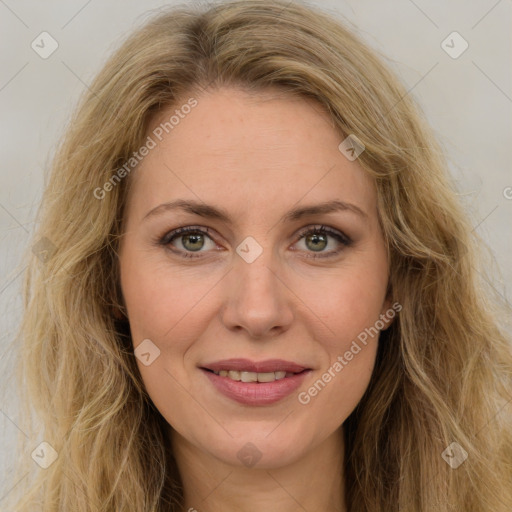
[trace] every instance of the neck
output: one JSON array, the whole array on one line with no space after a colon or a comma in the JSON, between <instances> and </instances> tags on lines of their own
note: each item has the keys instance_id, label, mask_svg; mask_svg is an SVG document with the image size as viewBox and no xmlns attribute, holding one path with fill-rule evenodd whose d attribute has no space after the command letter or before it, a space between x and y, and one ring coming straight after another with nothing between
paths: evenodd
<instances>
[{"instance_id":1,"label":"neck","mask_svg":"<svg viewBox=\"0 0 512 512\"><path fill-rule=\"evenodd\" d=\"M344 453L343 430L343 427L294 462L284 466L267 469L230 465L197 448L171 428L172 447L183 485L184 493L184 511L195 512L261 512L262 510L288 512L319 510L326 512L345 512L343 467Z\"/></svg>"}]
</instances>

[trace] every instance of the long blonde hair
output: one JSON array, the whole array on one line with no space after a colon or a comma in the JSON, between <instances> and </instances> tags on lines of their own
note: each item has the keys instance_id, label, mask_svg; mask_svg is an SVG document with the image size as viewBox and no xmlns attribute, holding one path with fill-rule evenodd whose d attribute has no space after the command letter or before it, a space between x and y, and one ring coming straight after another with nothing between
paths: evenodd
<instances>
[{"instance_id":1,"label":"long blonde hair","mask_svg":"<svg viewBox=\"0 0 512 512\"><path fill-rule=\"evenodd\" d=\"M342 138L352 133L366 146L358 161L375 180L378 193L378 210L389 253L390 271L389 292L403 307L391 327L381 334L374 373L365 395L345 423L346 503L350 512L512 511L512 427L504 407L511 398L512 352L501 315L509 311L487 282L479 241L459 203L442 152L414 100L377 53L366 46L353 29L303 3L280 0L246 0L218 4L203 10L181 6L158 12L128 39L101 70L80 102L55 155L41 206L34 241L39 250L27 250L23 321L19 333L18 389L24 404L21 424L30 441L20 434L20 466L12 482L23 481L9 495L12 512L101 511L178 511L182 502L181 480L165 433L166 422L149 400L135 362L128 323L113 315L116 308L124 311L120 289L117 250L130 178L116 181L100 199L93 192L102 188L146 141L148 124L158 112L208 88L234 85L256 93L270 88L317 100L329 113ZM40 440L49 443L59 456L44 470L29 457ZM464 449L468 458L455 469L446 461Z\"/></svg>"}]
</instances>

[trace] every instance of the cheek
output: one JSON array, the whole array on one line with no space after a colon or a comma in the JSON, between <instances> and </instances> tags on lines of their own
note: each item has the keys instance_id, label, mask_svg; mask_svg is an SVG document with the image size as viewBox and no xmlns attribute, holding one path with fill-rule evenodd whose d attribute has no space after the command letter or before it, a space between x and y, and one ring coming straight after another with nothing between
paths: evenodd
<instances>
[{"instance_id":1,"label":"cheek","mask_svg":"<svg viewBox=\"0 0 512 512\"><path fill-rule=\"evenodd\" d=\"M366 265L363 260L360 264L356 263L340 267L339 271L330 275L328 280L317 282L315 287L311 287L311 283L304 282L304 286L300 292L300 297L308 297L304 301L311 310L311 317L312 325L318 326L314 337L323 339L323 345L332 356L342 353L349 349L352 340L356 339L360 334L363 339L368 328L374 327L380 316L384 302L387 282L387 276L384 269L379 268L375 263ZM366 335L371 339L372 331Z\"/></svg>"},{"instance_id":2,"label":"cheek","mask_svg":"<svg viewBox=\"0 0 512 512\"><path fill-rule=\"evenodd\" d=\"M313 428L331 432L347 419L361 400L369 384L374 366L377 344L376 340L372 345L364 347L348 361L344 355L333 363L306 389L302 392L300 399L307 412L307 416L313 421Z\"/></svg>"},{"instance_id":3,"label":"cheek","mask_svg":"<svg viewBox=\"0 0 512 512\"><path fill-rule=\"evenodd\" d=\"M133 251L129 258L123 260L121 266L121 279L123 296L127 307L134 344L145 338L153 338L159 345L171 336L174 340L190 338L186 333L193 334L198 318L207 314L210 298L207 293L215 286L217 280L211 275L199 274L192 268L183 268L178 269L163 258L150 258L141 253L139 257Z\"/></svg>"},{"instance_id":4,"label":"cheek","mask_svg":"<svg viewBox=\"0 0 512 512\"><path fill-rule=\"evenodd\" d=\"M375 262L361 260L351 265L341 268L338 274L330 281L328 289L324 283L318 287L313 295L309 294L315 318L311 314L311 321L315 328L310 333L322 347L324 355L321 368L317 376L301 389L302 394L298 401L305 407L317 428L329 430L346 419L358 404L367 388L373 372L378 345L379 331L376 324L379 320L385 295L387 281L386 268ZM324 424L318 425L314 417L323 418ZM326 420L326 409L332 412Z\"/></svg>"},{"instance_id":5,"label":"cheek","mask_svg":"<svg viewBox=\"0 0 512 512\"><path fill-rule=\"evenodd\" d=\"M318 430L327 434L342 424L353 411L363 396L368 386L373 372L378 345L378 332L372 330L373 324L368 314L364 314L357 317L343 311L336 320L336 325L331 325L331 329L340 334L321 340L325 355L322 366L316 374L305 386L301 388L298 400L300 407L304 407L304 413L313 431Z\"/></svg>"}]
</instances>

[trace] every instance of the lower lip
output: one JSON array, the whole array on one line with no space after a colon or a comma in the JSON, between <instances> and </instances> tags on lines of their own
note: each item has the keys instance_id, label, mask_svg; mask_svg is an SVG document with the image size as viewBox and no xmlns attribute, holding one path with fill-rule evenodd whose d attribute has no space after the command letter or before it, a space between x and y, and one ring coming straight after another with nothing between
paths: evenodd
<instances>
[{"instance_id":1,"label":"lower lip","mask_svg":"<svg viewBox=\"0 0 512 512\"><path fill-rule=\"evenodd\" d=\"M300 386L306 376L312 370L307 370L292 376L266 383L247 383L233 380L227 377L222 377L210 371L201 369L218 391L227 397L237 402L248 405L267 405L275 403L288 396Z\"/></svg>"}]
</instances>

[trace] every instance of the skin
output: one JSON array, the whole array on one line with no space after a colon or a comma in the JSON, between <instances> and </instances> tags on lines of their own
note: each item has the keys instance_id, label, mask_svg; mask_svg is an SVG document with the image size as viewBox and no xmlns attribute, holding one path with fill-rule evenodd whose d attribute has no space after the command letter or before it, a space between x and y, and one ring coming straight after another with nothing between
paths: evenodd
<instances>
[{"instance_id":1,"label":"skin","mask_svg":"<svg viewBox=\"0 0 512 512\"><path fill-rule=\"evenodd\" d=\"M186 510L195 509L201 512L278 510L282 512L303 510L343 511L343 423L364 395L373 371L378 340L375 336L306 406L298 402L298 393L311 387L334 362L348 350L353 340L392 306L385 293L389 277L385 243L378 224L376 190L373 181L356 160L350 162L337 148L343 139L324 110L312 100L268 93L249 94L241 90L224 88L196 95L199 104L147 155L130 178L133 183L125 217L126 229L120 247L121 286L135 348L146 338L156 345L161 353L148 367L136 360L148 394L169 425L169 434L184 486ZM235 357L260 360L276 358L297 362L313 369L299 389L276 404L258 407L239 404L220 394L198 368L204 363ZM180 198L196 200L225 209L233 224L177 210L144 218L147 212L159 204ZM279 222L290 209L335 199L354 204L366 213L363 217L349 210L309 215L294 221ZM348 236L354 242L346 247L330 235L323 236L320 249L298 233L302 228L325 225ZM210 234L188 242L180 235L166 248L156 241L167 233L184 225L211 229ZM236 248L248 235L254 238L264 251L250 264L236 253ZM262 458L252 467L245 466L236 455L247 442L256 446ZM175 106L153 120L148 132L173 114ZM331 257L313 259L314 254L333 254L338 248L341 252ZM178 252L200 256L196 259L179 257Z\"/></svg>"}]
</instances>

